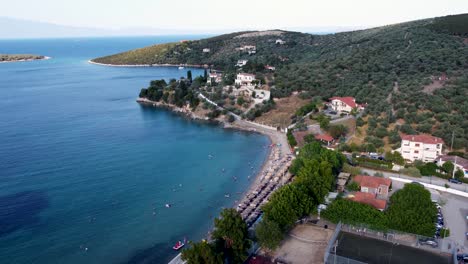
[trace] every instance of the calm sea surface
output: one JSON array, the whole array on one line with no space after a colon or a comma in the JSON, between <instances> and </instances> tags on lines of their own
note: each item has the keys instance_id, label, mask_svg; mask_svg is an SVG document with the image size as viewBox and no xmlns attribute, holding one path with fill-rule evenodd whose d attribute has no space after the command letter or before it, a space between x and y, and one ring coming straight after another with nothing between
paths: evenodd
<instances>
[{"instance_id":1,"label":"calm sea surface","mask_svg":"<svg viewBox=\"0 0 468 264\"><path fill-rule=\"evenodd\" d=\"M196 123L165 111L141 106L135 102L138 91L152 79L177 78L186 74L184 70L173 68L115 68L88 64L87 59L152 44L201 37L197 36L170 37L18 40L0 41L0 53L31 53L51 56L52 60L0 64L0 263L164 263L176 253L170 248L176 241L185 237L196 240L202 238L211 227L212 219L224 207L231 207L249 185L248 176L256 173L266 157L269 140L261 135L224 130L216 126ZM194 69L194 76L203 72ZM172 204L172 208L165 208L166 203ZM230 192L231 198L223 197Z\"/></svg>"}]
</instances>

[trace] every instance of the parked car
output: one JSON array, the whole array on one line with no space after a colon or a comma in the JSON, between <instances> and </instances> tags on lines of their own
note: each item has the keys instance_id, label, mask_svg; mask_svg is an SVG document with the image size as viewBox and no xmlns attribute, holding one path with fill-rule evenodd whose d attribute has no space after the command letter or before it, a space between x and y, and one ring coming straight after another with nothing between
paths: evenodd
<instances>
[{"instance_id":1,"label":"parked car","mask_svg":"<svg viewBox=\"0 0 468 264\"><path fill-rule=\"evenodd\" d=\"M468 263L468 254L458 254L457 256L457 260L459 261L463 261L464 263Z\"/></svg>"},{"instance_id":2,"label":"parked car","mask_svg":"<svg viewBox=\"0 0 468 264\"><path fill-rule=\"evenodd\" d=\"M455 178L451 178L447 180L451 183L459 184L463 184L461 183L463 182Z\"/></svg>"},{"instance_id":3,"label":"parked car","mask_svg":"<svg viewBox=\"0 0 468 264\"><path fill-rule=\"evenodd\" d=\"M329 114L333 115L337 115L337 112L335 111L329 111Z\"/></svg>"},{"instance_id":4,"label":"parked car","mask_svg":"<svg viewBox=\"0 0 468 264\"><path fill-rule=\"evenodd\" d=\"M422 238L424 239L419 239L419 244L424 245L428 245L434 248L438 247L438 242L433 239L429 238Z\"/></svg>"}]
</instances>

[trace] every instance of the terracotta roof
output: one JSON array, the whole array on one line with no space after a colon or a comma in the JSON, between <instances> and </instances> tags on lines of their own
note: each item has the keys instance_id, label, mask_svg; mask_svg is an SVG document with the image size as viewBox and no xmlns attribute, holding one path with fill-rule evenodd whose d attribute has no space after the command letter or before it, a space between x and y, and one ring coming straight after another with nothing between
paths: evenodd
<instances>
[{"instance_id":1,"label":"terracotta roof","mask_svg":"<svg viewBox=\"0 0 468 264\"><path fill-rule=\"evenodd\" d=\"M373 176L357 175L353 178L353 181L357 183L362 187L377 188L381 185L390 186L391 184L391 180L387 178L377 177Z\"/></svg>"},{"instance_id":2,"label":"terracotta roof","mask_svg":"<svg viewBox=\"0 0 468 264\"><path fill-rule=\"evenodd\" d=\"M316 140L323 140L329 142L333 141L334 140L333 137L327 134L318 134L314 136Z\"/></svg>"},{"instance_id":3,"label":"terracotta roof","mask_svg":"<svg viewBox=\"0 0 468 264\"><path fill-rule=\"evenodd\" d=\"M358 106L355 102L355 101L354 97L333 97L329 99L330 101L335 100L339 100L346 104L352 108L354 108Z\"/></svg>"},{"instance_id":4,"label":"terracotta roof","mask_svg":"<svg viewBox=\"0 0 468 264\"><path fill-rule=\"evenodd\" d=\"M427 144L438 144L442 143L443 145L444 141L441 138L426 134L420 134L418 135L401 135L402 140L406 140L414 142L419 142Z\"/></svg>"},{"instance_id":5,"label":"terracotta roof","mask_svg":"<svg viewBox=\"0 0 468 264\"><path fill-rule=\"evenodd\" d=\"M356 192L352 197L351 195L350 200L361 203L370 205L371 206L375 208L380 210L384 210L386 207L386 200L377 199L374 194L361 192Z\"/></svg>"},{"instance_id":6,"label":"terracotta roof","mask_svg":"<svg viewBox=\"0 0 468 264\"><path fill-rule=\"evenodd\" d=\"M438 157L437 158L438 161L439 159L445 162L448 161L452 161L450 162L455 163L455 158L456 160L456 164L461 166L465 168L466 169L468 169L468 160L461 157L456 156L442 155Z\"/></svg>"}]
</instances>

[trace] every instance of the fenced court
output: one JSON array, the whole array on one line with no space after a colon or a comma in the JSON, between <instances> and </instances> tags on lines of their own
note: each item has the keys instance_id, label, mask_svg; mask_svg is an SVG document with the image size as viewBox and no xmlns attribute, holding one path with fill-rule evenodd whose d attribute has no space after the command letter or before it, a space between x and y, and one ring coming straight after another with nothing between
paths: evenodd
<instances>
[{"instance_id":1,"label":"fenced court","mask_svg":"<svg viewBox=\"0 0 468 264\"><path fill-rule=\"evenodd\" d=\"M419 243L420 240L425 238L417 235L393 231L382 232L366 228L362 226L352 226L339 223L327 247L327 251L325 255L324 262L328 264L340 264L347 263L351 264L368 263L385 263L392 264L415 263L432 263L449 264L454 263L453 258L454 248L450 240L446 239L438 239L438 247L433 247Z\"/></svg>"}]
</instances>

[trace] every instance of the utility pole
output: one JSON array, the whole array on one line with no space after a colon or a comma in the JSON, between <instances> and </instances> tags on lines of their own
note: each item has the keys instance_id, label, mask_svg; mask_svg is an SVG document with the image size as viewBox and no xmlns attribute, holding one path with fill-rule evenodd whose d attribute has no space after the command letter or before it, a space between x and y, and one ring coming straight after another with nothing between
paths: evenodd
<instances>
[{"instance_id":1,"label":"utility pole","mask_svg":"<svg viewBox=\"0 0 468 264\"><path fill-rule=\"evenodd\" d=\"M455 178L455 171L456 167L457 163L456 165L457 161L457 157L459 156L455 156L454 168L453 169L452 174L452 178Z\"/></svg>"}]
</instances>

